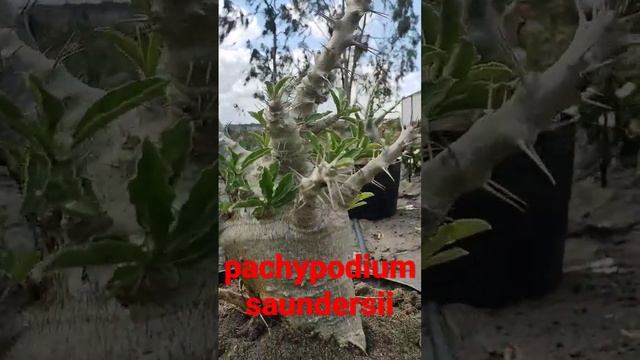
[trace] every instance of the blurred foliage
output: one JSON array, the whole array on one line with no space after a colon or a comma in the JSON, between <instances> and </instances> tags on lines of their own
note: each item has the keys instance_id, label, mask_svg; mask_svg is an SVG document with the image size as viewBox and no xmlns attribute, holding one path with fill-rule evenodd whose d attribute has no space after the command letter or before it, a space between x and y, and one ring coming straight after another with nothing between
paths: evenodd
<instances>
[{"instance_id":1,"label":"blurred foliage","mask_svg":"<svg viewBox=\"0 0 640 360\"><path fill-rule=\"evenodd\" d=\"M489 230L491 230L491 226L486 221L478 219L459 219L452 222L441 225L435 234L428 241L423 242L421 251L422 265L422 269L424 269L448 262L467 255L467 251L454 245L459 241Z\"/></svg>"},{"instance_id":2,"label":"blurred foliage","mask_svg":"<svg viewBox=\"0 0 640 360\"><path fill-rule=\"evenodd\" d=\"M161 54L162 53L161 42L159 35L152 31L144 32L142 26L136 26L135 38L115 29L105 29L101 31L116 47L136 67L141 78L149 78L157 75Z\"/></svg>"},{"instance_id":3,"label":"blurred foliage","mask_svg":"<svg viewBox=\"0 0 640 360\"><path fill-rule=\"evenodd\" d=\"M512 93L516 76L508 66L496 62L480 63L480 59L474 46L465 36L465 27L463 23L463 3L459 1L444 1L438 9L428 1L423 3L423 30L422 71L423 113L428 121L438 120L446 114L455 111L486 109L497 109Z\"/></svg>"},{"instance_id":4,"label":"blurred foliage","mask_svg":"<svg viewBox=\"0 0 640 360\"><path fill-rule=\"evenodd\" d=\"M111 236L105 236L98 240L80 245L64 247L51 258L46 267L51 270L79 267L110 265L117 265L109 284L110 290L122 301L141 301L159 292L174 289L180 285L180 279L187 275L188 271L205 260L214 257L216 250L218 191L217 186L218 170L215 164L204 169L189 191L188 199L182 204L176 204L176 179L180 177L187 162L191 146L192 127L186 122L180 122L162 134L159 146L146 139L142 145L142 156L137 164L137 175L128 183L129 199L136 209L137 221L146 232L142 242Z\"/></svg>"},{"instance_id":5,"label":"blurred foliage","mask_svg":"<svg viewBox=\"0 0 640 360\"><path fill-rule=\"evenodd\" d=\"M13 165L12 172L18 175L23 187L24 198L22 208L24 214L41 214L52 208L61 209L72 215L90 216L97 215L100 211L89 180L80 175L80 164L84 151L79 147L122 115L148 101L164 94L167 81L157 78L131 82L108 92L95 102L76 120L66 119L73 111L64 100L58 98L48 91L42 81L34 75L26 75L25 80L34 97L36 104L36 113L24 113L6 96L0 93L0 123L17 133L25 142L0 144L9 164ZM72 128L68 128L68 124L74 124Z\"/></svg>"}]
</instances>

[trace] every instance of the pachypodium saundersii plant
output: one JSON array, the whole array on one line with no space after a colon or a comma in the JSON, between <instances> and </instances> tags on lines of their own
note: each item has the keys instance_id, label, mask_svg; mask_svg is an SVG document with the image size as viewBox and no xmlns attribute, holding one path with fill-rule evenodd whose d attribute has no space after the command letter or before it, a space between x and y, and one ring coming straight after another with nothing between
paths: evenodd
<instances>
[{"instance_id":1,"label":"pachypodium saundersii plant","mask_svg":"<svg viewBox=\"0 0 640 360\"><path fill-rule=\"evenodd\" d=\"M129 198L136 210L137 220L145 232L141 242L108 235L84 244L64 247L42 265L43 270L55 270L78 267L113 265L115 269L109 282L109 288L119 300L129 302L139 302L157 297L164 292L174 290L180 285L180 280L205 259L215 258L216 248L214 239L217 228L217 186L218 172L215 165L205 168L191 188L187 199L183 204L177 203L175 186L186 164L191 147L192 130L188 122L180 122L162 134L159 146L146 139L142 145L142 156L138 162L136 176L128 183Z\"/></svg>"},{"instance_id":2,"label":"pachypodium saundersii plant","mask_svg":"<svg viewBox=\"0 0 640 360\"><path fill-rule=\"evenodd\" d=\"M0 122L22 137L23 142L3 144L5 155L12 155L13 170L23 185L24 200L22 206L23 214L41 215L47 211L60 210L70 215L81 216L95 216L101 211L92 192L90 181L81 175L82 160L82 145L98 132L106 127L125 113L156 97L163 95L167 84L166 80L155 78L131 82L108 92L96 101L77 119L65 119L70 116L78 116L69 112L65 101L47 91L41 80L32 75L26 75L25 80L36 102L36 112L32 114L23 113L8 97L0 94ZM61 125L68 122L74 123L73 128L67 128Z\"/></svg>"},{"instance_id":3,"label":"pachypodium saundersii plant","mask_svg":"<svg viewBox=\"0 0 640 360\"><path fill-rule=\"evenodd\" d=\"M366 134L363 122L354 121L350 136L342 136L331 128L341 119L348 119L360 110L345 102L337 101L336 111L329 114L317 112L317 106L329 93L334 70L339 69L340 57L347 48L361 45L352 39L363 14L372 12L370 0L351 0L346 2L345 14L339 19L332 19L333 27L332 36L304 77L295 85L286 78L266 86L266 108L254 115L263 126L269 140L268 147L251 152L244 149L236 142L222 135L220 140L227 145L228 154L220 167L229 199L220 228L220 243L227 258L259 260L274 259L276 253L281 253L285 258L303 260L315 259L347 261L352 254L351 248L353 235L347 212L350 207L361 205L368 195L360 192L361 188L399 158L405 145L414 139L414 123L403 130L393 144L383 148ZM247 290L260 298L320 297L328 290L335 296L355 297L352 280L345 277L337 280L322 280L312 286L308 281L299 286L285 279L242 279ZM295 328L306 329L325 337L335 337L340 344L351 343L364 350L366 345L360 317L309 316L285 317L286 322ZM356 170L354 163L365 158L370 160ZM339 99L338 91L333 91L334 99Z\"/></svg>"},{"instance_id":4,"label":"pachypodium saundersii plant","mask_svg":"<svg viewBox=\"0 0 640 360\"><path fill-rule=\"evenodd\" d=\"M545 71L527 73L520 76L520 84L511 97L496 110L478 119L464 135L422 166L423 236L429 237L436 232L455 200L464 193L486 186L490 180L493 168L507 157L518 151L523 151L548 175L546 168L532 147L539 133L549 128L557 114L579 103L584 96L583 92L589 83L589 76L611 63L614 58L629 47L640 44L640 35L630 32L630 25L634 17L628 14L627 8L628 2L606 1L591 1L588 5L576 0L579 22L573 40L558 60Z\"/></svg>"},{"instance_id":5,"label":"pachypodium saundersii plant","mask_svg":"<svg viewBox=\"0 0 640 360\"><path fill-rule=\"evenodd\" d=\"M136 206L130 198L127 186L134 174L143 143L139 139L151 139L154 144L165 143L159 139L166 128L179 121L197 124L210 124L216 113L215 59L218 51L215 31L201 31L217 25L218 3L209 0L151 1L132 1L148 12L144 19L162 40L163 52L158 69L169 82L160 93L167 95L162 107L145 104L125 113L114 114L116 118L76 149L82 164L81 176L88 178L106 218L110 223L96 231L82 227L84 233L74 237L92 243L108 239L128 241L142 246L147 260L120 263L118 272L127 279L143 279L137 295L147 295L145 287L171 278L171 267L164 276L160 273L168 261L175 265L178 259L174 250L152 251L161 245L155 238L142 245L149 227L154 229L159 222L155 216L164 213L161 206L149 207L153 225L137 221ZM125 309L104 292L103 281L113 268L100 266L71 269L42 277L43 260L29 275L29 282L35 282L47 299L23 310L27 326L13 342L5 357L9 359L37 359L66 358L88 354L97 359L149 357L148 349L154 349L153 357L205 358L215 357L214 313L210 307L215 298L209 269L183 274L180 265L180 289L160 298L164 304L162 313L145 311L157 307L135 306ZM64 63L47 58L45 54L26 44L20 37L14 19L18 18L7 0L0 0L0 8L7 11L0 16L0 49L3 55L0 86L20 107L25 114L30 114L35 104L25 102L33 96L21 86L15 86L19 71L29 72L41 79L46 90L61 99L67 111L58 127L71 137L81 115L98 100L106 97L107 91L86 84L68 71ZM197 127L193 134L193 169L211 164L216 151L215 146L202 146L198 139L212 140L212 131ZM191 182L191 168L186 168L184 178L175 185L177 192L173 210L177 217ZM126 96L111 98L108 102L127 105L143 88ZM174 327L176 322L189 324L190 331L184 332ZM213 194L199 197L208 201L218 201ZM213 232L208 238L212 247L217 226L213 225ZM118 287L112 280L112 289L129 290L137 287ZM215 266L215 261L203 261L198 266ZM39 243L49 240L38 233L36 239ZM46 345L34 347L34 341L43 341ZM66 252L71 244L66 242L61 249ZM20 151L9 150L5 153L20 155ZM209 221L216 219L215 213L207 215ZM173 163L176 158L164 158L166 162ZM99 118L106 120L107 116L98 113ZM149 336L150 328L155 328L153 336ZM207 186L216 189L212 180ZM162 194L157 200L168 198ZM216 176L218 171L209 171ZM131 318L135 310L135 321Z\"/></svg>"}]
</instances>

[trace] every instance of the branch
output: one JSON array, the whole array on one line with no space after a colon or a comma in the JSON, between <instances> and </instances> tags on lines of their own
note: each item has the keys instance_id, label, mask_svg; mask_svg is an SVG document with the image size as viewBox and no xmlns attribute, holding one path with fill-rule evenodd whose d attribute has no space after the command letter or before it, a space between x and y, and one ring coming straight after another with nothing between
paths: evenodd
<instances>
[{"instance_id":1,"label":"branch","mask_svg":"<svg viewBox=\"0 0 640 360\"><path fill-rule=\"evenodd\" d=\"M246 311L247 307L246 306L246 302L248 298L241 294L227 289L218 289L218 298L222 301L224 301L237 307L241 309L242 311Z\"/></svg>"},{"instance_id":2,"label":"branch","mask_svg":"<svg viewBox=\"0 0 640 360\"><path fill-rule=\"evenodd\" d=\"M374 117L372 113L367 119L365 127L369 136L376 142L381 142L381 138L378 130L378 126L383 122L385 117L397 107L402 101L402 99L400 99L392 106L386 110L384 110L382 114L381 113L378 117Z\"/></svg>"},{"instance_id":3,"label":"branch","mask_svg":"<svg viewBox=\"0 0 640 360\"><path fill-rule=\"evenodd\" d=\"M398 138L393 144L383 150L381 154L369 162L363 167L347 179L343 185L341 192L341 196L350 201L358 194L364 185L374 180L375 176L382 171L386 171L389 166L394 163L401 154L404 147L415 139L414 132L416 128L416 124L411 124L403 130Z\"/></svg>"},{"instance_id":4,"label":"branch","mask_svg":"<svg viewBox=\"0 0 640 360\"><path fill-rule=\"evenodd\" d=\"M322 99L325 92L330 85L329 79L331 71L337 67L341 56L348 47L356 45L354 38L354 33L358 28L359 21L365 13L370 12L371 0L347 0L344 16L340 19L335 21L332 36L321 53L317 57L315 63L309 70L306 76L302 79L295 92L294 101L294 117L299 118L303 118L314 113L317 107L317 103Z\"/></svg>"},{"instance_id":5,"label":"branch","mask_svg":"<svg viewBox=\"0 0 640 360\"><path fill-rule=\"evenodd\" d=\"M247 156L250 152L242 147L239 143L227 136L221 131L223 130L219 130L218 134L219 142L222 146L223 145L229 149L242 156Z\"/></svg>"},{"instance_id":6,"label":"branch","mask_svg":"<svg viewBox=\"0 0 640 360\"><path fill-rule=\"evenodd\" d=\"M305 130L310 131L317 134L331 127L337 122L341 119L335 114L334 114L323 118L313 123L308 125Z\"/></svg>"},{"instance_id":7,"label":"branch","mask_svg":"<svg viewBox=\"0 0 640 360\"><path fill-rule=\"evenodd\" d=\"M607 9L601 5L596 7L592 21L588 21L584 13L580 9L580 22L572 42L568 48L557 62L544 72L528 74L512 98L496 111L481 118L461 137L449 146L449 151L443 151L422 166L423 232L427 238L437 227L456 199L463 194L487 185L494 167L509 156L521 149L544 171L548 172L533 149L533 145L539 133L549 128L555 114L581 101L581 89L585 84L582 74L594 65L604 61L619 50L631 45L632 41L621 30L621 24L614 11Z\"/></svg>"},{"instance_id":8,"label":"branch","mask_svg":"<svg viewBox=\"0 0 640 360\"><path fill-rule=\"evenodd\" d=\"M271 136L274 157L278 159L281 165L281 171L293 170L302 175L308 175L313 169L313 164L308 158L306 143L300 133L300 127L296 121L303 119L315 112L320 101L327 88L331 85L331 71L337 67L341 56L348 47L357 45L354 40L354 33L362 16L370 9L370 0L348 0L343 18L334 21L334 30L331 38L316 59L315 63L297 87L291 105L286 104L280 99L272 99L264 114L268 124L267 129Z\"/></svg>"}]
</instances>

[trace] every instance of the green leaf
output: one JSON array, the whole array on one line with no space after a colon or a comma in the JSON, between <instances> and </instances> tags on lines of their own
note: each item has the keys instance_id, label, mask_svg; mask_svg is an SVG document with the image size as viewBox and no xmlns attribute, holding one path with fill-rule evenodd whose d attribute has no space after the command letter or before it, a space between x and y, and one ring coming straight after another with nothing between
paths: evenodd
<instances>
[{"instance_id":1,"label":"green leaf","mask_svg":"<svg viewBox=\"0 0 640 360\"><path fill-rule=\"evenodd\" d=\"M166 163L170 165L172 172L171 178L170 179L172 183L179 177L186 164L192 148L192 135L193 131L191 123L185 120L179 120L173 127L163 132L160 139L160 152Z\"/></svg>"},{"instance_id":2,"label":"green leaf","mask_svg":"<svg viewBox=\"0 0 640 360\"><path fill-rule=\"evenodd\" d=\"M375 196L375 194L371 192L363 192L361 193L360 193L352 200L350 205L349 205L348 209L352 209L361 206L366 205L366 204L365 200L374 196Z\"/></svg>"},{"instance_id":3,"label":"green leaf","mask_svg":"<svg viewBox=\"0 0 640 360\"><path fill-rule=\"evenodd\" d=\"M450 90L456 82L456 79L446 78L442 78L435 82L423 82L422 86L423 100L422 111L427 117L427 119L434 119L434 110L444 102Z\"/></svg>"},{"instance_id":4,"label":"green leaf","mask_svg":"<svg viewBox=\"0 0 640 360\"><path fill-rule=\"evenodd\" d=\"M273 195L274 181L275 175L278 173L272 173L271 168L265 168L260 178L259 183L263 196L268 203L271 200Z\"/></svg>"},{"instance_id":5,"label":"green leaf","mask_svg":"<svg viewBox=\"0 0 640 360\"><path fill-rule=\"evenodd\" d=\"M423 54L422 59L423 67L428 67L433 65L437 63L446 61L447 57L447 53L444 51L435 47L427 45L423 47Z\"/></svg>"},{"instance_id":6,"label":"green leaf","mask_svg":"<svg viewBox=\"0 0 640 360\"><path fill-rule=\"evenodd\" d=\"M0 252L0 270L5 270L11 277L14 281L22 282L26 280L31 271L40 260L40 254L36 251L8 251L4 252Z\"/></svg>"},{"instance_id":7,"label":"green leaf","mask_svg":"<svg viewBox=\"0 0 640 360\"><path fill-rule=\"evenodd\" d=\"M455 248L448 249L433 256L427 259L422 264L422 269L424 269L455 260L461 257L468 255L468 252L462 248L454 247Z\"/></svg>"},{"instance_id":8,"label":"green leaf","mask_svg":"<svg viewBox=\"0 0 640 360\"><path fill-rule=\"evenodd\" d=\"M240 201L232 205L230 209L231 210L238 208L246 208L259 207L264 205L265 204L261 199L257 198L251 198L249 199Z\"/></svg>"},{"instance_id":9,"label":"green leaf","mask_svg":"<svg viewBox=\"0 0 640 360\"><path fill-rule=\"evenodd\" d=\"M81 245L65 247L52 256L51 261L46 265L46 270L62 269L78 267L92 266L111 265L144 261L145 254L141 247L130 242L115 240L100 240L102 241L92 242Z\"/></svg>"},{"instance_id":10,"label":"green leaf","mask_svg":"<svg viewBox=\"0 0 640 360\"><path fill-rule=\"evenodd\" d=\"M24 184L24 197L21 211L24 214L38 213L45 204L45 190L49 182L51 175L51 164L48 158L44 155L38 152L30 151L27 155L25 167Z\"/></svg>"},{"instance_id":11,"label":"green leaf","mask_svg":"<svg viewBox=\"0 0 640 360\"><path fill-rule=\"evenodd\" d=\"M423 36L427 45L435 45L438 37L440 22L440 17L436 9L432 5L423 3L422 8L423 15L422 26L423 32Z\"/></svg>"},{"instance_id":12,"label":"green leaf","mask_svg":"<svg viewBox=\"0 0 640 360\"><path fill-rule=\"evenodd\" d=\"M269 148L263 148L252 152L244 158L241 164L241 170L245 170L246 169L258 160L263 157L271 153L271 149Z\"/></svg>"},{"instance_id":13,"label":"green leaf","mask_svg":"<svg viewBox=\"0 0 640 360\"><path fill-rule=\"evenodd\" d=\"M101 31L116 47L124 55L139 69L146 75L145 55L138 43L132 38L114 29L107 29Z\"/></svg>"},{"instance_id":14,"label":"green leaf","mask_svg":"<svg viewBox=\"0 0 640 360\"><path fill-rule=\"evenodd\" d=\"M249 112L249 115L253 118L261 125L264 127L266 127L266 121L264 118L264 110L261 110L257 112Z\"/></svg>"},{"instance_id":15,"label":"green leaf","mask_svg":"<svg viewBox=\"0 0 640 360\"><path fill-rule=\"evenodd\" d=\"M285 205L295 198L296 194L296 185L295 180L292 174L288 174L283 176L275 190L271 204L273 207L277 208Z\"/></svg>"},{"instance_id":16,"label":"green leaf","mask_svg":"<svg viewBox=\"0 0 640 360\"><path fill-rule=\"evenodd\" d=\"M290 79L290 77L284 77L284 78L277 82L274 88L275 96L279 98L280 97L283 90L284 90Z\"/></svg>"},{"instance_id":17,"label":"green leaf","mask_svg":"<svg viewBox=\"0 0 640 360\"><path fill-rule=\"evenodd\" d=\"M125 265L121 265L116 268L108 284L108 288L117 296L131 296L131 293L136 291L138 286L139 286L142 278L145 274L143 267L138 264L127 264Z\"/></svg>"},{"instance_id":18,"label":"green leaf","mask_svg":"<svg viewBox=\"0 0 640 360\"><path fill-rule=\"evenodd\" d=\"M335 164L335 167L338 169L349 167L351 167L354 165L355 161L353 158L349 157L342 157L344 158L340 158Z\"/></svg>"},{"instance_id":19,"label":"green leaf","mask_svg":"<svg viewBox=\"0 0 640 360\"><path fill-rule=\"evenodd\" d=\"M0 122L5 124L9 128L29 140L33 140L34 136L33 131L24 120L21 110L16 106L13 103L10 99L0 92Z\"/></svg>"},{"instance_id":20,"label":"green leaf","mask_svg":"<svg viewBox=\"0 0 640 360\"><path fill-rule=\"evenodd\" d=\"M171 171L169 167L162 158L158 149L146 138L142 147L142 156L137 165L137 173L134 179L129 182L128 189L131 203L135 206L138 222L152 235L152 239L157 249L162 250L167 245L169 228L173 221L172 205L175 197L174 191L169 182Z\"/></svg>"},{"instance_id":21,"label":"green leaf","mask_svg":"<svg viewBox=\"0 0 640 360\"><path fill-rule=\"evenodd\" d=\"M182 206L179 211L176 225L172 231L171 239L175 242L191 241L195 237L201 236L203 232L206 232L212 225L217 223L217 218L218 186L218 169L214 165L203 170L190 192L188 199Z\"/></svg>"},{"instance_id":22,"label":"green leaf","mask_svg":"<svg viewBox=\"0 0 640 360\"><path fill-rule=\"evenodd\" d=\"M216 238L218 230L217 226L213 226L209 231L192 242L186 247L173 252L169 255L171 256L170 261L175 265L181 267L191 267L203 260L209 258L215 258L217 251L217 243Z\"/></svg>"},{"instance_id":23,"label":"green leaf","mask_svg":"<svg viewBox=\"0 0 640 360\"><path fill-rule=\"evenodd\" d=\"M332 113L329 111L326 112L320 113L315 113L308 116L302 121L305 123L312 123L317 121Z\"/></svg>"},{"instance_id":24,"label":"green leaf","mask_svg":"<svg viewBox=\"0 0 640 360\"><path fill-rule=\"evenodd\" d=\"M336 107L337 112L340 112L342 109L342 103L341 98L337 92L333 90L330 90L330 93L334 103Z\"/></svg>"},{"instance_id":25,"label":"green leaf","mask_svg":"<svg viewBox=\"0 0 640 360\"><path fill-rule=\"evenodd\" d=\"M483 220L479 219L459 219L447 224L441 225L435 235L422 244L422 259L428 259L445 247L465 238L490 230L491 228L490 224Z\"/></svg>"},{"instance_id":26,"label":"green leaf","mask_svg":"<svg viewBox=\"0 0 640 360\"><path fill-rule=\"evenodd\" d=\"M324 156L324 149L322 145L318 136L308 131L307 136L307 137L311 144L314 151L317 155Z\"/></svg>"},{"instance_id":27,"label":"green leaf","mask_svg":"<svg viewBox=\"0 0 640 360\"><path fill-rule=\"evenodd\" d=\"M52 166L51 171L50 179L46 187L45 196L47 200L50 204L60 205L60 204L80 199L83 194L83 187L81 179L77 176L76 165L73 160L65 160L67 161L58 162Z\"/></svg>"},{"instance_id":28,"label":"green leaf","mask_svg":"<svg viewBox=\"0 0 640 360\"><path fill-rule=\"evenodd\" d=\"M440 13L440 28L438 32L438 38L436 47L445 51L450 52L458 42L462 35L463 27L462 23L463 5L462 0L448 0L446 1L442 1L442 5Z\"/></svg>"},{"instance_id":29,"label":"green leaf","mask_svg":"<svg viewBox=\"0 0 640 360\"><path fill-rule=\"evenodd\" d=\"M476 54L474 46L469 42L465 40L461 40L455 47L450 57L448 62L445 66L443 73L443 75L456 79L465 79L476 60Z\"/></svg>"},{"instance_id":30,"label":"green leaf","mask_svg":"<svg viewBox=\"0 0 640 360\"><path fill-rule=\"evenodd\" d=\"M496 83L499 82L506 82L512 80L515 76L512 70L506 65L500 63L494 62L487 63L479 64L473 66L470 70L468 75L468 79L473 82L480 81L488 81Z\"/></svg>"},{"instance_id":31,"label":"green leaf","mask_svg":"<svg viewBox=\"0 0 640 360\"><path fill-rule=\"evenodd\" d=\"M150 78L143 80L130 82L107 93L90 107L81 119L76 128L74 134L74 146L76 146L124 114L150 100L163 95L166 87L169 81L158 78Z\"/></svg>"},{"instance_id":32,"label":"green leaf","mask_svg":"<svg viewBox=\"0 0 640 360\"><path fill-rule=\"evenodd\" d=\"M30 73L26 78L27 85L35 97L39 113L45 120L44 128L47 129L49 136L53 136L65 112L65 108L63 102L45 89L40 79Z\"/></svg>"},{"instance_id":33,"label":"green leaf","mask_svg":"<svg viewBox=\"0 0 640 360\"><path fill-rule=\"evenodd\" d=\"M144 73L146 77L152 77L156 75L162 51L161 50L161 41L159 36L153 31L149 36L146 52L145 59L145 69Z\"/></svg>"}]
</instances>

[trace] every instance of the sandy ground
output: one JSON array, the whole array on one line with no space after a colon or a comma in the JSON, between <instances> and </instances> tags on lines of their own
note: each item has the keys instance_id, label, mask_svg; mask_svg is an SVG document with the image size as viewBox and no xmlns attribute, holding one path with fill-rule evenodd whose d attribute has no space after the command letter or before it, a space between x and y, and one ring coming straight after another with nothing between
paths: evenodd
<instances>
[{"instance_id":1,"label":"sandy ground","mask_svg":"<svg viewBox=\"0 0 640 360\"><path fill-rule=\"evenodd\" d=\"M629 172L620 172L613 176L611 188L601 189L591 180L586 180L575 185L572 198L569 237L566 244L565 277L558 290L541 299L528 301L500 310L485 310L457 304L443 306L449 336L459 360L507 359L512 360L640 360L640 184L629 185L631 177Z\"/></svg>"},{"instance_id":2,"label":"sandy ground","mask_svg":"<svg viewBox=\"0 0 640 360\"><path fill-rule=\"evenodd\" d=\"M420 230L420 206L421 202L420 191L420 178L416 177L410 182L403 180L400 187L397 213L392 217L376 221L360 220L367 249L374 258L379 260L383 259L390 260L394 259L415 261L416 266L416 278L396 279L404 282L419 290L421 289L420 264L421 253ZM354 251L358 251L357 243L354 247Z\"/></svg>"}]
</instances>

